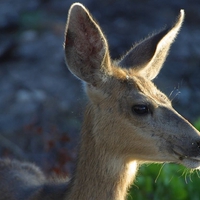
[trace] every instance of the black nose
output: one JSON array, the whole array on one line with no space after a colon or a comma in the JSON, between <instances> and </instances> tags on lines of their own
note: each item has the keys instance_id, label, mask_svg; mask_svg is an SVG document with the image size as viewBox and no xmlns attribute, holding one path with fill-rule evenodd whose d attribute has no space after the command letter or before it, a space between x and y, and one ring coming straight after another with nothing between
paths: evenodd
<instances>
[{"instance_id":1,"label":"black nose","mask_svg":"<svg viewBox=\"0 0 200 200\"><path fill-rule=\"evenodd\" d=\"M197 148L200 149L200 141L198 141L197 143L196 141Z\"/></svg>"},{"instance_id":2,"label":"black nose","mask_svg":"<svg viewBox=\"0 0 200 200\"><path fill-rule=\"evenodd\" d=\"M187 155L190 157L197 157L198 156L199 158L200 154L200 141L197 141L190 143L190 147L191 148L187 149Z\"/></svg>"}]
</instances>

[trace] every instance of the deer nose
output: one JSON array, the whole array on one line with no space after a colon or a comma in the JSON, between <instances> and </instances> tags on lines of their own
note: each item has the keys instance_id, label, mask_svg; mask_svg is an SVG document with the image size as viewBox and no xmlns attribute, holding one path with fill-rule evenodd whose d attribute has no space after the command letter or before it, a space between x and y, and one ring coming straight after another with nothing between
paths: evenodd
<instances>
[{"instance_id":1,"label":"deer nose","mask_svg":"<svg viewBox=\"0 0 200 200\"><path fill-rule=\"evenodd\" d=\"M192 144L196 145L199 150L200 148L200 141L196 141L198 142L192 143Z\"/></svg>"},{"instance_id":2,"label":"deer nose","mask_svg":"<svg viewBox=\"0 0 200 200\"><path fill-rule=\"evenodd\" d=\"M200 140L198 141L196 141L191 143L192 145L187 151L187 156L192 157L200 157Z\"/></svg>"}]
</instances>

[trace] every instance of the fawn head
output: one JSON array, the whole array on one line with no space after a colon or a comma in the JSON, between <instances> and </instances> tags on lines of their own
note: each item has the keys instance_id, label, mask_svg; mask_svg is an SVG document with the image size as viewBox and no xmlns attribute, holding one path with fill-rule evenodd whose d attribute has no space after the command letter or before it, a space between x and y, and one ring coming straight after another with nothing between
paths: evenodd
<instances>
[{"instance_id":1,"label":"fawn head","mask_svg":"<svg viewBox=\"0 0 200 200\"><path fill-rule=\"evenodd\" d=\"M182 164L190 168L198 168L200 165L200 134L193 126L173 109L170 100L160 91L156 87L152 81L158 74L167 56L169 49L175 38L182 24L184 17L184 11L182 10L173 26L151 36L132 47L130 51L118 61L112 61L109 55L109 51L107 41L99 26L92 17L87 9L79 3L74 3L70 9L66 28L65 43L65 50L66 60L69 70L77 77L85 83L85 87L93 113L91 125L93 130L91 134L95 137L96 145L114 156L129 160L133 160L153 162L173 162Z\"/></svg>"}]
</instances>

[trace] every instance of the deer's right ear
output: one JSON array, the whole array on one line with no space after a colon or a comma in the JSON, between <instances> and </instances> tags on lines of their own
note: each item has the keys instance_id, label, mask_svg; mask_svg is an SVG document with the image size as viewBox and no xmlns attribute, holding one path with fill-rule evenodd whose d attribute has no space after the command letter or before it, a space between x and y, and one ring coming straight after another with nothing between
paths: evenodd
<instances>
[{"instance_id":1,"label":"deer's right ear","mask_svg":"<svg viewBox=\"0 0 200 200\"><path fill-rule=\"evenodd\" d=\"M64 45L65 51L66 60L69 70L76 76L80 79L88 83L93 85L97 85L99 81L101 81L103 74L105 75L109 70L109 63L110 61L107 42L100 28L90 15L88 11L83 5L79 3L74 3L71 7L69 11L68 20L66 28L65 41Z\"/></svg>"},{"instance_id":2,"label":"deer's right ear","mask_svg":"<svg viewBox=\"0 0 200 200\"><path fill-rule=\"evenodd\" d=\"M138 74L151 80L155 78L159 72L168 54L170 47L177 35L180 29L184 19L184 10L181 10L176 22L175 22L171 28L167 28L160 32L142 41L136 45L123 57L119 63L120 66L131 69L138 73Z\"/></svg>"}]
</instances>

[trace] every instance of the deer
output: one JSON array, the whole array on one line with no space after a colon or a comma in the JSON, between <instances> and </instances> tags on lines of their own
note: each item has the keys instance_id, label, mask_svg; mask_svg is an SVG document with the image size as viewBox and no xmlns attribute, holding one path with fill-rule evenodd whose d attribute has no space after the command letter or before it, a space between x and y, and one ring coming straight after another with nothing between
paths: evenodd
<instances>
[{"instance_id":1,"label":"deer","mask_svg":"<svg viewBox=\"0 0 200 200\"><path fill-rule=\"evenodd\" d=\"M184 18L184 10L181 10L174 24L150 36L136 44L120 59L112 60L109 54L109 49L107 41L100 27L86 8L81 3L75 3L70 6L65 34L64 48L66 63L70 72L84 83L84 89L89 99L85 110L78 153L76 168L72 177L69 181L64 179L49 180L44 174L39 167L31 163L3 158L0 161L0 200L55 200L124 200L130 185L135 179L139 166L144 163L177 163L191 169L200 169L200 133L172 107L172 101L156 87L152 80L159 74L170 48L181 28Z\"/></svg>"}]
</instances>

